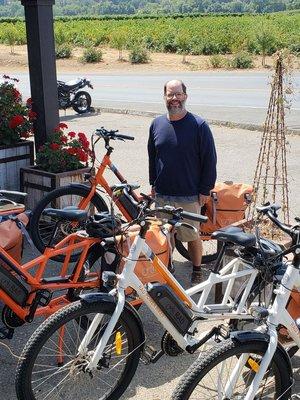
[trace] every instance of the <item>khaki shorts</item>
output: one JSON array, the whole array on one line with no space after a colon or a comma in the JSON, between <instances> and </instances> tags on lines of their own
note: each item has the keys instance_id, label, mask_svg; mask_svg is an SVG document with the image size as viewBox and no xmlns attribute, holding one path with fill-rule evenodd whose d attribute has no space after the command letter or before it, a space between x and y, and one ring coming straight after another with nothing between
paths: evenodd
<instances>
[{"instance_id":1,"label":"khaki shorts","mask_svg":"<svg viewBox=\"0 0 300 400\"><path fill-rule=\"evenodd\" d=\"M184 227L179 227L176 229L177 233L177 239L183 242L193 241L199 238L199 234L200 224L198 221L183 219L183 221L191 225L197 229L198 233L195 232L191 229ZM165 205L170 205L177 208L181 207L185 211L193 213L200 214L200 204L197 202L188 203L184 202L174 202L170 201L166 204L166 201L161 199L162 198L156 197L156 204L159 208ZM166 215L166 218L169 218L169 215Z\"/></svg>"}]
</instances>

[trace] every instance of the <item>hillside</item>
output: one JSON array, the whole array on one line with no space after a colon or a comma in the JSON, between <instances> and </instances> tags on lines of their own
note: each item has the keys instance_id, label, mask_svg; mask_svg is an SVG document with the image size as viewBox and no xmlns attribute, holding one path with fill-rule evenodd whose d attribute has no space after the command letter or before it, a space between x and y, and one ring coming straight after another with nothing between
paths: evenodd
<instances>
[{"instance_id":1,"label":"hillside","mask_svg":"<svg viewBox=\"0 0 300 400\"><path fill-rule=\"evenodd\" d=\"M67 15L100 15L145 14L202 13L265 13L289 10L300 9L300 0L172 0L174 1L166 0L56 0L54 8L54 14L58 16ZM10 17L23 16L23 7L20 0L0 0L0 17Z\"/></svg>"}]
</instances>

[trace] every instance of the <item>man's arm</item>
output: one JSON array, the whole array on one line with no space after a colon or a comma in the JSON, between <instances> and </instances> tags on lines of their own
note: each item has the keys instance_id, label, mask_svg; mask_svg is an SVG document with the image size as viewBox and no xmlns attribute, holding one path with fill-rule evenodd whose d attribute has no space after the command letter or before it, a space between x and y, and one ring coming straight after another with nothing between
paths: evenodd
<instances>
[{"instance_id":1,"label":"man's arm","mask_svg":"<svg viewBox=\"0 0 300 400\"><path fill-rule=\"evenodd\" d=\"M155 165L156 151L153 136L153 126L152 123L149 130L148 149L149 171L149 182L152 188L154 191L154 187L156 178L156 167Z\"/></svg>"},{"instance_id":2,"label":"man's arm","mask_svg":"<svg viewBox=\"0 0 300 400\"><path fill-rule=\"evenodd\" d=\"M199 194L206 196L208 196L210 192L215 185L217 173L216 170L217 158L214 140L212 133L209 127L205 121L200 127L201 132L200 133L201 140L200 141L200 166L201 182L199 190Z\"/></svg>"}]
</instances>

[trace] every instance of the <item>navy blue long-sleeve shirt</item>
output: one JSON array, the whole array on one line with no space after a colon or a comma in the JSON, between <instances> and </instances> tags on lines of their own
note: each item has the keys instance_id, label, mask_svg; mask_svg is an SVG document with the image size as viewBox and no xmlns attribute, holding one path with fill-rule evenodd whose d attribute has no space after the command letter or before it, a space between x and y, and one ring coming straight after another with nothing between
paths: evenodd
<instances>
[{"instance_id":1,"label":"navy blue long-sleeve shirt","mask_svg":"<svg viewBox=\"0 0 300 400\"><path fill-rule=\"evenodd\" d=\"M149 181L151 186L155 186L156 193L161 195L178 196L192 196L201 194L208 195L210 190L214 187L216 179L216 163L217 159L213 136L208 125L203 119L198 116L188 112L183 118L177 121L170 121L165 115L155 118L150 127L148 144L149 166Z\"/></svg>"}]
</instances>

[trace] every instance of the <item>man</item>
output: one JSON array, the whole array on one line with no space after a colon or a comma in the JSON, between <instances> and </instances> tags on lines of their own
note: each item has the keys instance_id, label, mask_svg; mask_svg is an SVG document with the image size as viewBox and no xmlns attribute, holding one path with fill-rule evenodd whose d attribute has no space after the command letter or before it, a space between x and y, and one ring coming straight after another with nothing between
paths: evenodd
<instances>
[{"instance_id":1,"label":"man","mask_svg":"<svg viewBox=\"0 0 300 400\"><path fill-rule=\"evenodd\" d=\"M152 187L152 194L156 196L158 205L170 204L176 207L181 207L188 212L200 213L201 207L206 201L211 189L214 187L216 178L216 154L213 136L208 125L202 118L187 111L185 105L187 98L186 87L181 80L171 80L164 85L164 98L168 113L154 119L150 127L148 144L149 166L149 180ZM201 281L202 243L199 234L188 228L180 227L177 233L177 238L184 242L188 242L188 250L193 266L192 283L197 283ZM199 223L188 220L187 222L199 230Z\"/></svg>"}]
</instances>

